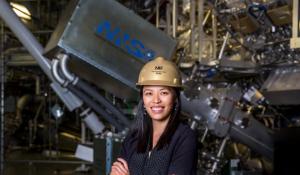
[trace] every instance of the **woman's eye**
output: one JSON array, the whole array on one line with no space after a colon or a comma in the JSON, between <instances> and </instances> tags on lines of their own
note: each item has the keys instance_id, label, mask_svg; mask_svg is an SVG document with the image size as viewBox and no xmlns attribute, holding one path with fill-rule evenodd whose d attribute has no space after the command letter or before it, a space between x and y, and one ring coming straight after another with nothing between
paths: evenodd
<instances>
[{"instance_id":1,"label":"woman's eye","mask_svg":"<svg viewBox=\"0 0 300 175\"><path fill-rule=\"evenodd\" d=\"M170 93L166 91L162 91L161 94L164 95L168 95Z\"/></svg>"},{"instance_id":2,"label":"woman's eye","mask_svg":"<svg viewBox=\"0 0 300 175\"><path fill-rule=\"evenodd\" d=\"M145 92L144 95L149 96L153 94L150 92Z\"/></svg>"}]
</instances>

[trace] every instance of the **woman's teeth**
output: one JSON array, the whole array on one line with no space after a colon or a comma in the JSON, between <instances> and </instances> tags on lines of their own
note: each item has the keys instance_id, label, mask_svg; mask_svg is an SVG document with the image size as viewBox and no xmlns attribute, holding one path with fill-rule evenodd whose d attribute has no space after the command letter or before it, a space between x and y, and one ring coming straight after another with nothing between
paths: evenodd
<instances>
[{"instance_id":1,"label":"woman's teeth","mask_svg":"<svg viewBox=\"0 0 300 175\"><path fill-rule=\"evenodd\" d=\"M163 111L163 107L151 107L151 110L154 112L162 112Z\"/></svg>"}]
</instances>

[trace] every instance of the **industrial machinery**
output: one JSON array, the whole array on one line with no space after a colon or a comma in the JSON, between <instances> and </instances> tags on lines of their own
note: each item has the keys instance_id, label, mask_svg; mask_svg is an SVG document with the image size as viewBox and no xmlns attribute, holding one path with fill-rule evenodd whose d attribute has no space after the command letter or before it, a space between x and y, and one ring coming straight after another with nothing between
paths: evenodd
<instances>
[{"instance_id":1,"label":"industrial machinery","mask_svg":"<svg viewBox=\"0 0 300 175\"><path fill-rule=\"evenodd\" d=\"M273 174L276 169L276 145L286 141L282 135L277 139L278 130L299 127L299 87L299 60L300 52L289 45L292 34L292 2L288 0L188 0L177 1L161 0L132 1L122 0L74 0L70 1L44 49L18 20L5 2L1 0L0 15L38 63L49 79L51 87L69 111L77 111L95 138L95 143L100 144L99 139L106 139L107 173L111 163L112 140L118 143L124 138L134 116L134 107L136 103L138 92L135 86L139 70L144 63L158 56L163 56L175 62L182 71L184 89L181 94L182 106L182 115L187 117L191 128L199 132L199 174ZM131 105L130 112L123 107ZM16 121L21 122L17 116ZM58 109L57 105L53 110Z\"/></svg>"}]
</instances>

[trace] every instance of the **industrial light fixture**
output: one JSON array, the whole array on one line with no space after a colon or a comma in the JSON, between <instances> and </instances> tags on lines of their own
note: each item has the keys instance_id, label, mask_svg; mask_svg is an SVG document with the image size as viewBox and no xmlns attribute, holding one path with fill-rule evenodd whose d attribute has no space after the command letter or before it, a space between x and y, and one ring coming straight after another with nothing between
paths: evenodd
<instances>
[{"instance_id":1,"label":"industrial light fixture","mask_svg":"<svg viewBox=\"0 0 300 175\"><path fill-rule=\"evenodd\" d=\"M64 113L64 112L61 106L57 104L56 104L51 108L51 112L52 114L56 119L61 118Z\"/></svg>"},{"instance_id":2,"label":"industrial light fixture","mask_svg":"<svg viewBox=\"0 0 300 175\"><path fill-rule=\"evenodd\" d=\"M11 2L10 5L11 5L13 10L17 15L18 16L23 19L27 20L31 20L31 14L29 10L23 5Z\"/></svg>"}]
</instances>

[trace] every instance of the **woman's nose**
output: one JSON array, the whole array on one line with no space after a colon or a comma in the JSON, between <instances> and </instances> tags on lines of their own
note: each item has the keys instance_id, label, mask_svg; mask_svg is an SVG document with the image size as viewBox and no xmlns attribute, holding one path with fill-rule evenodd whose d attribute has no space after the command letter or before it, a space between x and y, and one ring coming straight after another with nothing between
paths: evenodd
<instances>
[{"instance_id":1,"label":"woman's nose","mask_svg":"<svg viewBox=\"0 0 300 175\"><path fill-rule=\"evenodd\" d=\"M155 94L153 97L153 101L154 103L158 103L162 101L161 100L159 94Z\"/></svg>"}]
</instances>

